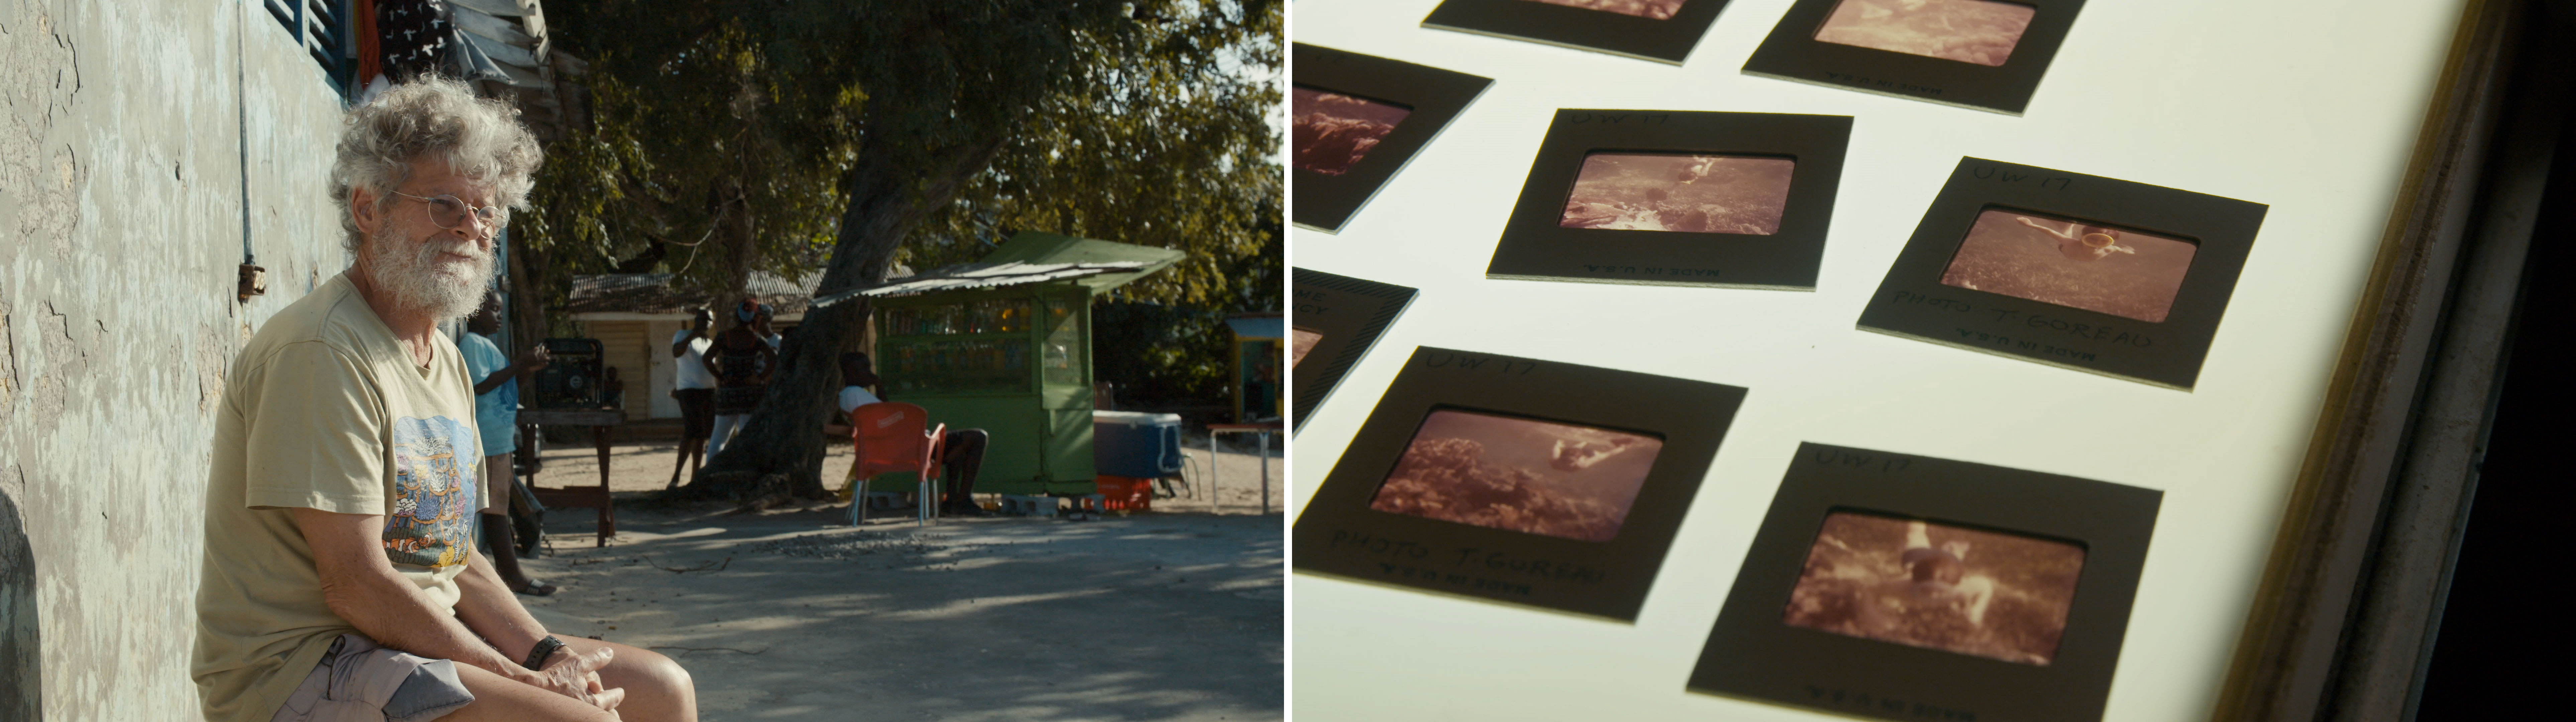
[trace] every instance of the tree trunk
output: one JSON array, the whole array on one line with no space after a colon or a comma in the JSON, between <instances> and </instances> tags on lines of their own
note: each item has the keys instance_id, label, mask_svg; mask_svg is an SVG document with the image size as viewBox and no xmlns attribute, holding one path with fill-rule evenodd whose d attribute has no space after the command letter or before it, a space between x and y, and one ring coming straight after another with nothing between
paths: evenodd
<instances>
[{"instance_id":1,"label":"tree trunk","mask_svg":"<svg viewBox=\"0 0 2576 722\"><path fill-rule=\"evenodd\" d=\"M757 240L756 226L750 205L743 196L739 176L735 180L722 184L719 189L721 195L715 209L720 226L716 230L717 237L721 238L726 286L722 303L718 304L719 328L730 326L732 308L747 296Z\"/></svg>"},{"instance_id":2,"label":"tree trunk","mask_svg":"<svg viewBox=\"0 0 2576 722\"><path fill-rule=\"evenodd\" d=\"M547 316L552 304L546 289L557 287L547 278L539 277L545 270L553 268L553 264L547 262L545 253L522 247L512 249L509 255L509 274L512 311L509 315L511 336L509 351L513 354L523 353L551 334Z\"/></svg>"},{"instance_id":3,"label":"tree trunk","mask_svg":"<svg viewBox=\"0 0 2576 722\"><path fill-rule=\"evenodd\" d=\"M775 377L745 427L684 486L663 495L674 500L721 499L747 502L776 488L804 498L827 498L821 467L826 445L818 426L835 407L839 387L838 354L858 349L872 304L863 298L811 310L780 354L782 372ZM954 146L932 153L928 166L900 164L881 143L903 142L890 139L870 142L844 181L849 200L840 222L834 249L818 288L820 292L883 283L894 252L929 213L949 203L964 180L985 169L1005 139L996 131L972 146Z\"/></svg>"}]
</instances>

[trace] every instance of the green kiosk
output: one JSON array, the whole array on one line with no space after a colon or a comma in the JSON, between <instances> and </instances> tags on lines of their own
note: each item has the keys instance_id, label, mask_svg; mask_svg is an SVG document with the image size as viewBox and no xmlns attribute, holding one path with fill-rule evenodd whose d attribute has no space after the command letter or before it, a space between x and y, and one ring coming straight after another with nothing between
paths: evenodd
<instances>
[{"instance_id":1,"label":"green kiosk","mask_svg":"<svg viewBox=\"0 0 2576 722\"><path fill-rule=\"evenodd\" d=\"M976 492L1034 496L1094 494L1093 379L1089 303L1098 294L1167 268L1185 256L1180 251L1036 232L1020 232L979 262L939 269L859 291L874 298L877 335L874 354L886 399L923 406L933 424L987 430L990 442L976 486ZM871 492L903 492L915 488L911 474L887 474L870 485Z\"/></svg>"}]
</instances>

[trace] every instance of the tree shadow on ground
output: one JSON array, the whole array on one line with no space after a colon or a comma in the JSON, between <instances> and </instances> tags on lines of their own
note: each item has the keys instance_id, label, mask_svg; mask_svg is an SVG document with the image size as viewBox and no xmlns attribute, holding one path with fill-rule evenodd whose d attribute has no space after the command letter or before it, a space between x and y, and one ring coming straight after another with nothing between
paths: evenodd
<instances>
[{"instance_id":1,"label":"tree shadow on ground","mask_svg":"<svg viewBox=\"0 0 2576 722\"><path fill-rule=\"evenodd\" d=\"M557 580L566 586L552 609L598 625L602 637L671 654L697 676L706 719L836 719L918 716L959 720L1279 719L1285 695L1279 517L1148 514L1083 522L1025 519L953 520L922 529L908 521L873 523L863 529L829 526L847 512L835 509L744 516L636 514L629 540L601 550L588 547L588 523L558 522Z\"/></svg>"}]
</instances>

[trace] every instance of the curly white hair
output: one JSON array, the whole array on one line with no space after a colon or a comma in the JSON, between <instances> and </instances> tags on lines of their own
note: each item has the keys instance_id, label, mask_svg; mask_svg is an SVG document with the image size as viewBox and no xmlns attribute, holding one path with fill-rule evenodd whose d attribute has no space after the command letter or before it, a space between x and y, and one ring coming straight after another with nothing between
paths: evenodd
<instances>
[{"instance_id":1,"label":"curly white hair","mask_svg":"<svg viewBox=\"0 0 2576 722\"><path fill-rule=\"evenodd\" d=\"M425 76L386 91L375 100L346 112L332 172L330 192L340 211L344 249L356 254L365 239L349 209L353 189L366 188L381 207L395 198L390 191L410 177L413 162L429 156L444 160L454 173L491 185L502 206L523 209L543 154L535 137L517 118L518 110L505 102L477 97L463 82L435 76Z\"/></svg>"}]
</instances>

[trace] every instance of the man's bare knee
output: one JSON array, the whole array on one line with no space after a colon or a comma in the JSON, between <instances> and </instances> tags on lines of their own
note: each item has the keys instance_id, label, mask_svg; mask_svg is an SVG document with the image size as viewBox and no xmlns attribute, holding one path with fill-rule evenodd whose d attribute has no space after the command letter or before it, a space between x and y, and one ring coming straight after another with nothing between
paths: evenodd
<instances>
[{"instance_id":1,"label":"man's bare knee","mask_svg":"<svg viewBox=\"0 0 2576 722\"><path fill-rule=\"evenodd\" d=\"M604 685L625 688L627 697L620 711L626 722L689 722L697 718L693 677L674 659L650 650L612 642L576 638L565 640L572 651L585 654L600 648L610 648L616 652L610 663L599 672Z\"/></svg>"},{"instance_id":2,"label":"man's bare knee","mask_svg":"<svg viewBox=\"0 0 2576 722\"><path fill-rule=\"evenodd\" d=\"M613 669L618 677L629 679L634 685L647 686L670 692L693 690L693 680L685 668L669 657L652 651L625 645L616 645L618 655L603 672L604 680Z\"/></svg>"},{"instance_id":3,"label":"man's bare knee","mask_svg":"<svg viewBox=\"0 0 2576 722\"><path fill-rule=\"evenodd\" d=\"M441 722L527 721L554 722L615 722L619 718L605 711L555 692L539 688L497 675L483 669L460 664L455 667L460 680L476 698L474 702L442 718Z\"/></svg>"}]
</instances>

